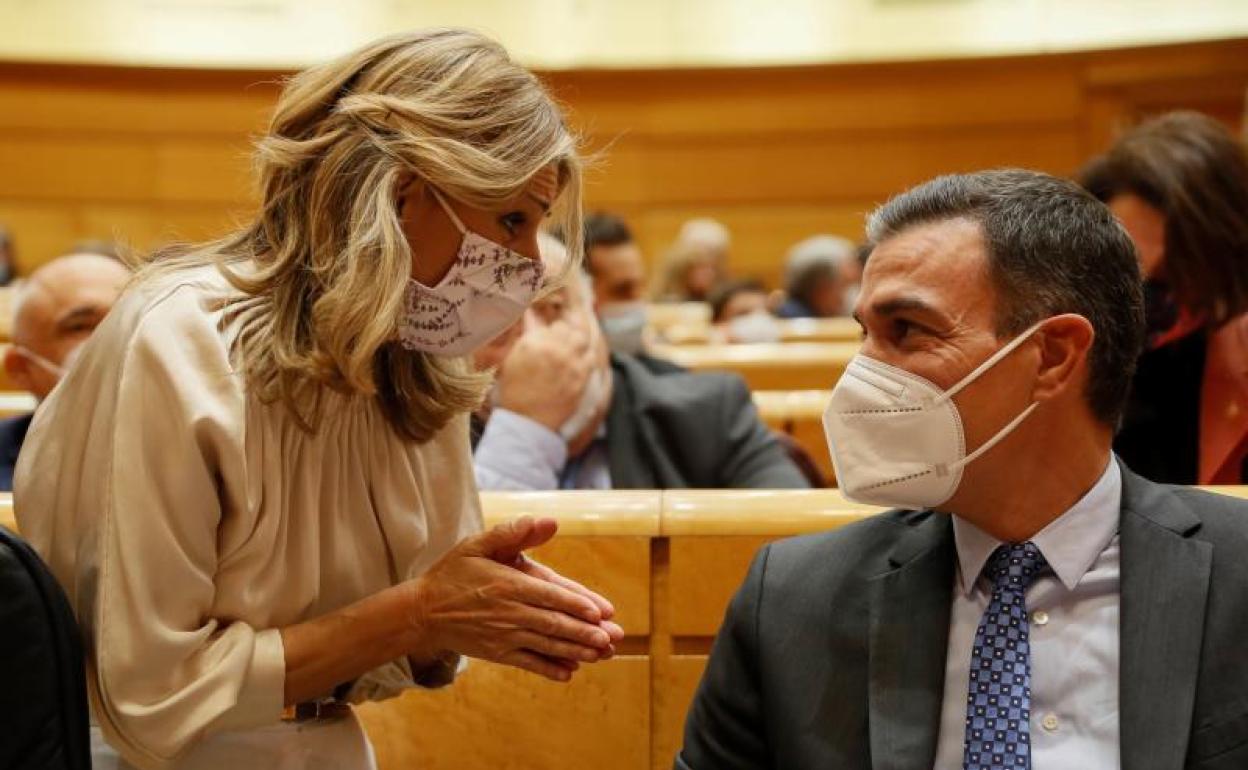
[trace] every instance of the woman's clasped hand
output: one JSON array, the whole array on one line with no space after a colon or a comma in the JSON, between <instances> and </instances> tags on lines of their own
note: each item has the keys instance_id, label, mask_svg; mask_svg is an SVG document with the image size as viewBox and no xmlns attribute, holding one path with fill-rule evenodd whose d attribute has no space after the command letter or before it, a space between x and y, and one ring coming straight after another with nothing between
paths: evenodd
<instances>
[{"instance_id":1,"label":"woman's clasped hand","mask_svg":"<svg viewBox=\"0 0 1248 770\"><path fill-rule=\"evenodd\" d=\"M558 530L554 519L522 517L462 541L424 574L407 584L411 592L412 619L422 641L421 649L409 653L414 661L433 661L451 652L518 667L557 681L568 681L581 663L609 659L625 631L612 620L614 608L604 597L526 557L524 552L548 542Z\"/></svg>"}]
</instances>

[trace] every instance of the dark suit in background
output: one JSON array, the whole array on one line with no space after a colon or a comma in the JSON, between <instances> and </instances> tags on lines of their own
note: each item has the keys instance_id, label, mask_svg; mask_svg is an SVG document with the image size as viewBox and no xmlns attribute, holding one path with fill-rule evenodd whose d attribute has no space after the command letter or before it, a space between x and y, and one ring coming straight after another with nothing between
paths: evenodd
<instances>
[{"instance_id":1,"label":"dark suit in background","mask_svg":"<svg viewBox=\"0 0 1248 770\"><path fill-rule=\"evenodd\" d=\"M768 428L761 422L747 386L739 376L720 373L693 373L674 368L667 370L630 356L611 355L614 390L606 422L609 465L613 489L726 488L806 488L809 484Z\"/></svg>"},{"instance_id":2,"label":"dark suit in background","mask_svg":"<svg viewBox=\"0 0 1248 770\"><path fill-rule=\"evenodd\" d=\"M33 417L32 413L26 415L0 420L0 491L9 492L13 490L13 472L23 443Z\"/></svg>"},{"instance_id":3,"label":"dark suit in background","mask_svg":"<svg viewBox=\"0 0 1248 770\"><path fill-rule=\"evenodd\" d=\"M684 748L676 762L677 770L829 770L926 770L933 767L942 703L956 554L950 518L938 513L892 511L829 533L781 541L762 548L729 609L687 721ZM1154 485L1124 469L1121 520L1120 730L1123 770L1241 770L1248 767L1248 539L1248 502L1198 491Z\"/></svg>"},{"instance_id":4,"label":"dark suit in background","mask_svg":"<svg viewBox=\"0 0 1248 770\"><path fill-rule=\"evenodd\" d=\"M1114 451L1132 470L1152 481L1175 484L1197 484L1198 480L1202 386L1206 360L1207 335L1202 332L1192 334L1166 345L1145 351L1140 357L1122 422L1114 440Z\"/></svg>"}]
</instances>

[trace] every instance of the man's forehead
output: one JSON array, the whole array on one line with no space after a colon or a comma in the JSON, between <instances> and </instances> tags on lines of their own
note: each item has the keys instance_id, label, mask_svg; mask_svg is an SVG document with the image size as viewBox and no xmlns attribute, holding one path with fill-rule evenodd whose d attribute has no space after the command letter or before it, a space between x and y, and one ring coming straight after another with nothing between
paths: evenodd
<instances>
[{"instance_id":1,"label":"man's forehead","mask_svg":"<svg viewBox=\"0 0 1248 770\"><path fill-rule=\"evenodd\" d=\"M962 218L914 226L881 241L873 250L864 270L863 281L904 280L910 283L957 288L960 282L979 279L985 276L987 263L985 247L980 226L976 223Z\"/></svg>"},{"instance_id":2,"label":"man's forehead","mask_svg":"<svg viewBox=\"0 0 1248 770\"><path fill-rule=\"evenodd\" d=\"M607 245L605 244L593 246L586 258L603 265L615 268L629 268L642 266L642 258L640 247L634 242Z\"/></svg>"}]
</instances>

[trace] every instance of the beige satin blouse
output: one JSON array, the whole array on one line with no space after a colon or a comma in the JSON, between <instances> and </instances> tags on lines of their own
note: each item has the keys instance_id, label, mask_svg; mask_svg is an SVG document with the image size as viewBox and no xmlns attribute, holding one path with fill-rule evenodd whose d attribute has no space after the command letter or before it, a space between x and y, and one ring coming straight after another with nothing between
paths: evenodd
<instances>
[{"instance_id":1,"label":"beige satin blouse","mask_svg":"<svg viewBox=\"0 0 1248 770\"><path fill-rule=\"evenodd\" d=\"M305 434L282 407L251 398L228 360L226 336L209 301L229 288L215 268L203 268L131 288L95 333L71 372L37 412L15 474L15 505L19 526L61 580L84 628L88 649L88 679L94 714L110 742L139 767L179 766L228 732L274 725L283 709L284 660L279 627L314 618L420 573L462 538L481 529L481 516L472 471L465 415L423 446L404 442L392 431L374 400L333 395L318 433ZM359 680L352 699L384 698L412 684L406 660L399 660Z\"/></svg>"}]
</instances>

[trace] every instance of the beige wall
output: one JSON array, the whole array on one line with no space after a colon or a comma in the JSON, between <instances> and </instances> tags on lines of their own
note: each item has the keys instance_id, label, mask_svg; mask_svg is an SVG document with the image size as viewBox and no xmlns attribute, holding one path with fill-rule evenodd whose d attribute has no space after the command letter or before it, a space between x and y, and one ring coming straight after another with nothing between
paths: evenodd
<instances>
[{"instance_id":1,"label":"beige wall","mask_svg":"<svg viewBox=\"0 0 1248 770\"><path fill-rule=\"evenodd\" d=\"M591 147L604 150L590 177L588 207L608 207L630 217L647 252L655 256L687 216L710 215L723 219L737 235L733 269L775 281L782 252L793 240L821 230L858 238L864 214L888 196L937 173L1018 164L1067 175L1110 140L1116 129L1149 113L1180 106L1206 110L1233 124L1241 120L1248 79L1248 38L1241 40L1089 53L942 61L775 68L550 72L547 77ZM23 272L67 248L78 238L118 236L145 250L172 237L201 238L221 231L253 206L248 173L248 136L262 129L276 92L276 72L171 70L0 63L0 220L14 231Z\"/></svg>"},{"instance_id":2,"label":"beige wall","mask_svg":"<svg viewBox=\"0 0 1248 770\"><path fill-rule=\"evenodd\" d=\"M528 65L546 68L713 66L740 66L1048 52L1223 38L1248 34L1248 6L1241 0L765 0L434 0L407 2L383 0L0 0L0 59L207 67L301 67L394 31L432 25L477 27L501 40Z\"/></svg>"}]
</instances>

